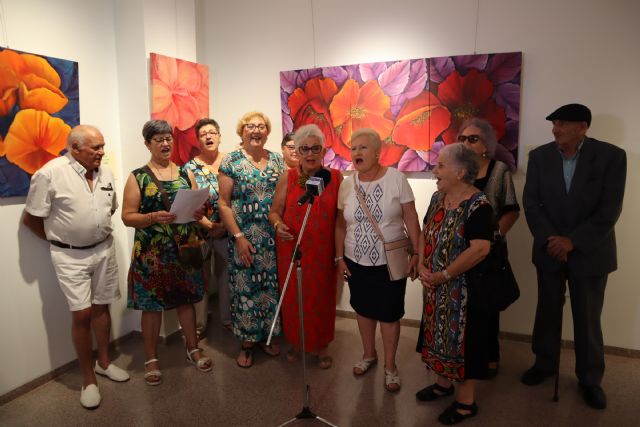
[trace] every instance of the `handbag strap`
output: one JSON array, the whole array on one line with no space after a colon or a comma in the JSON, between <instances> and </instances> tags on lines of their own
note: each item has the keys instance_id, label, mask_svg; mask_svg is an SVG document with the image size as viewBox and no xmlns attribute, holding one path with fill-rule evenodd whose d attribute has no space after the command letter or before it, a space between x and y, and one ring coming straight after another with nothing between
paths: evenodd
<instances>
[{"instance_id":1,"label":"handbag strap","mask_svg":"<svg viewBox=\"0 0 640 427\"><path fill-rule=\"evenodd\" d=\"M362 193L361 188L356 175L355 180L355 184L356 195L360 205L363 210L367 216L374 229L380 240L384 243L385 241L377 222L371 213L365 201L363 191Z\"/></svg>"}]
</instances>

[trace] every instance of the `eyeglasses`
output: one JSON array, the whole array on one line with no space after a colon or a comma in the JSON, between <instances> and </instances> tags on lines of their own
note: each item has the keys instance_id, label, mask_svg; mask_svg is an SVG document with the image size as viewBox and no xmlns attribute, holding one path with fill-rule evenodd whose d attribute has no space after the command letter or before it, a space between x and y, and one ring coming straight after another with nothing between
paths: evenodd
<instances>
[{"instance_id":1,"label":"eyeglasses","mask_svg":"<svg viewBox=\"0 0 640 427\"><path fill-rule=\"evenodd\" d=\"M199 133L199 137L206 137L207 135L216 136L220 135L218 131L212 130L208 131L206 131Z\"/></svg>"},{"instance_id":2,"label":"eyeglasses","mask_svg":"<svg viewBox=\"0 0 640 427\"><path fill-rule=\"evenodd\" d=\"M295 151L296 149L295 145L289 145L287 144L283 147L291 151Z\"/></svg>"},{"instance_id":3,"label":"eyeglasses","mask_svg":"<svg viewBox=\"0 0 640 427\"><path fill-rule=\"evenodd\" d=\"M463 143L467 140L470 144L474 144L477 142L481 139L480 135L474 134L470 135L459 135L457 139L458 141Z\"/></svg>"},{"instance_id":4,"label":"eyeglasses","mask_svg":"<svg viewBox=\"0 0 640 427\"><path fill-rule=\"evenodd\" d=\"M165 137L156 137L152 138L152 141L157 142L155 143L161 144L164 142L171 143L173 142L173 138L172 136L169 136Z\"/></svg>"},{"instance_id":5,"label":"eyeglasses","mask_svg":"<svg viewBox=\"0 0 640 427\"><path fill-rule=\"evenodd\" d=\"M245 124L245 128L250 131L252 131L257 128L259 131L263 131L267 129L267 126L264 124L260 124L258 125L251 123L247 124Z\"/></svg>"},{"instance_id":6,"label":"eyeglasses","mask_svg":"<svg viewBox=\"0 0 640 427\"><path fill-rule=\"evenodd\" d=\"M301 154L307 154L310 152L314 154L318 154L322 151L323 147L322 145L317 145L309 146L304 145L300 146L298 150L299 150Z\"/></svg>"}]
</instances>

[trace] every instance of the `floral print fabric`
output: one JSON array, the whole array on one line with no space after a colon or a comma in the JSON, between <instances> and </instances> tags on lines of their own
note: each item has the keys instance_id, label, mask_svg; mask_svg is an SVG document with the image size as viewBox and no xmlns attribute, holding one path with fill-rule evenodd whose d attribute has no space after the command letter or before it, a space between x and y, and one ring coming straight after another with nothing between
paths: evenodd
<instances>
[{"instance_id":1,"label":"floral print fabric","mask_svg":"<svg viewBox=\"0 0 640 427\"><path fill-rule=\"evenodd\" d=\"M276 184L280 175L285 169L283 158L280 154L268 152L269 158L265 168L260 170L246 158L242 150L237 150L228 154L223 160L219 170L234 181L231 197L231 208L237 225L257 251L253 255L253 264L248 268L243 265L236 252L236 246L230 237L229 246L232 330L235 336L243 341L260 342L267 338L279 297L278 286L275 240L275 232L268 220ZM280 334L280 321L274 329L276 336Z\"/></svg>"},{"instance_id":2,"label":"floral print fabric","mask_svg":"<svg viewBox=\"0 0 640 427\"><path fill-rule=\"evenodd\" d=\"M184 267L178 260L178 245L198 239L196 223L186 224L153 224L144 228L136 228L131 263L128 275L128 308L147 311L160 311L174 308L179 305L196 303L201 300L205 292L205 286L203 278L203 270ZM151 176L142 167L132 172L140 188L141 198L139 212L144 214L166 209L161 194ZM187 189L191 187L186 169L179 167L179 178L173 181L160 181L168 195L169 199L172 203L179 188Z\"/></svg>"}]
</instances>

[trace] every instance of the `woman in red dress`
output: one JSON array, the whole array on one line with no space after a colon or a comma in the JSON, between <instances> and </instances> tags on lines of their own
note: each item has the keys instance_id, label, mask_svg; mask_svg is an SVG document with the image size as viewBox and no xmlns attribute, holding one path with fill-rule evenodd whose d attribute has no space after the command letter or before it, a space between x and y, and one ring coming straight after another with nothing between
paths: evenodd
<instances>
[{"instance_id":1,"label":"woman in red dress","mask_svg":"<svg viewBox=\"0 0 640 427\"><path fill-rule=\"evenodd\" d=\"M334 258L334 232L336 220L338 190L342 181L342 174L336 169L327 169L331 177L321 195L314 200L300 247L302 258L304 324L305 328L305 351L317 354L320 368L326 369L332 366L332 359L327 353L328 344L334 339L336 306L336 274ZM307 204L298 207L298 199L306 192L305 185L307 180L323 169L322 162L325 152L325 137L317 125L304 125L294 134L294 141L299 154L299 167L289 169L282 174L277 184L269 218L276 232L277 238L277 257L279 286L282 291L293 253L307 208ZM288 360L293 360L301 349L299 330L297 276L295 267L291 274L282 307L282 321L285 338L292 347L287 354Z\"/></svg>"}]
</instances>

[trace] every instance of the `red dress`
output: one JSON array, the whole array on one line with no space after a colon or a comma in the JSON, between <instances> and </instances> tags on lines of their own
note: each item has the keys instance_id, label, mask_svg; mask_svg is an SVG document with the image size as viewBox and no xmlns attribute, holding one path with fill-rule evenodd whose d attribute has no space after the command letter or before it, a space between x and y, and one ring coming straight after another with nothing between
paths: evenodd
<instances>
[{"instance_id":1,"label":"red dress","mask_svg":"<svg viewBox=\"0 0 640 427\"><path fill-rule=\"evenodd\" d=\"M331 179L321 196L315 198L307 223L300 247L302 255L303 297L305 332L305 346L307 352L316 352L325 347L333 340L335 331L336 299L336 270L334 264L335 251L334 238L336 219L338 190L343 176L338 170L330 169ZM298 168L290 168L288 172L287 193L283 219L294 239L288 241L277 238L277 255L279 287L282 292L294 248L308 205L298 206L297 201L306 191L298 182L300 174ZM299 351L300 347L296 264L294 265L281 310L283 330L286 340Z\"/></svg>"}]
</instances>

